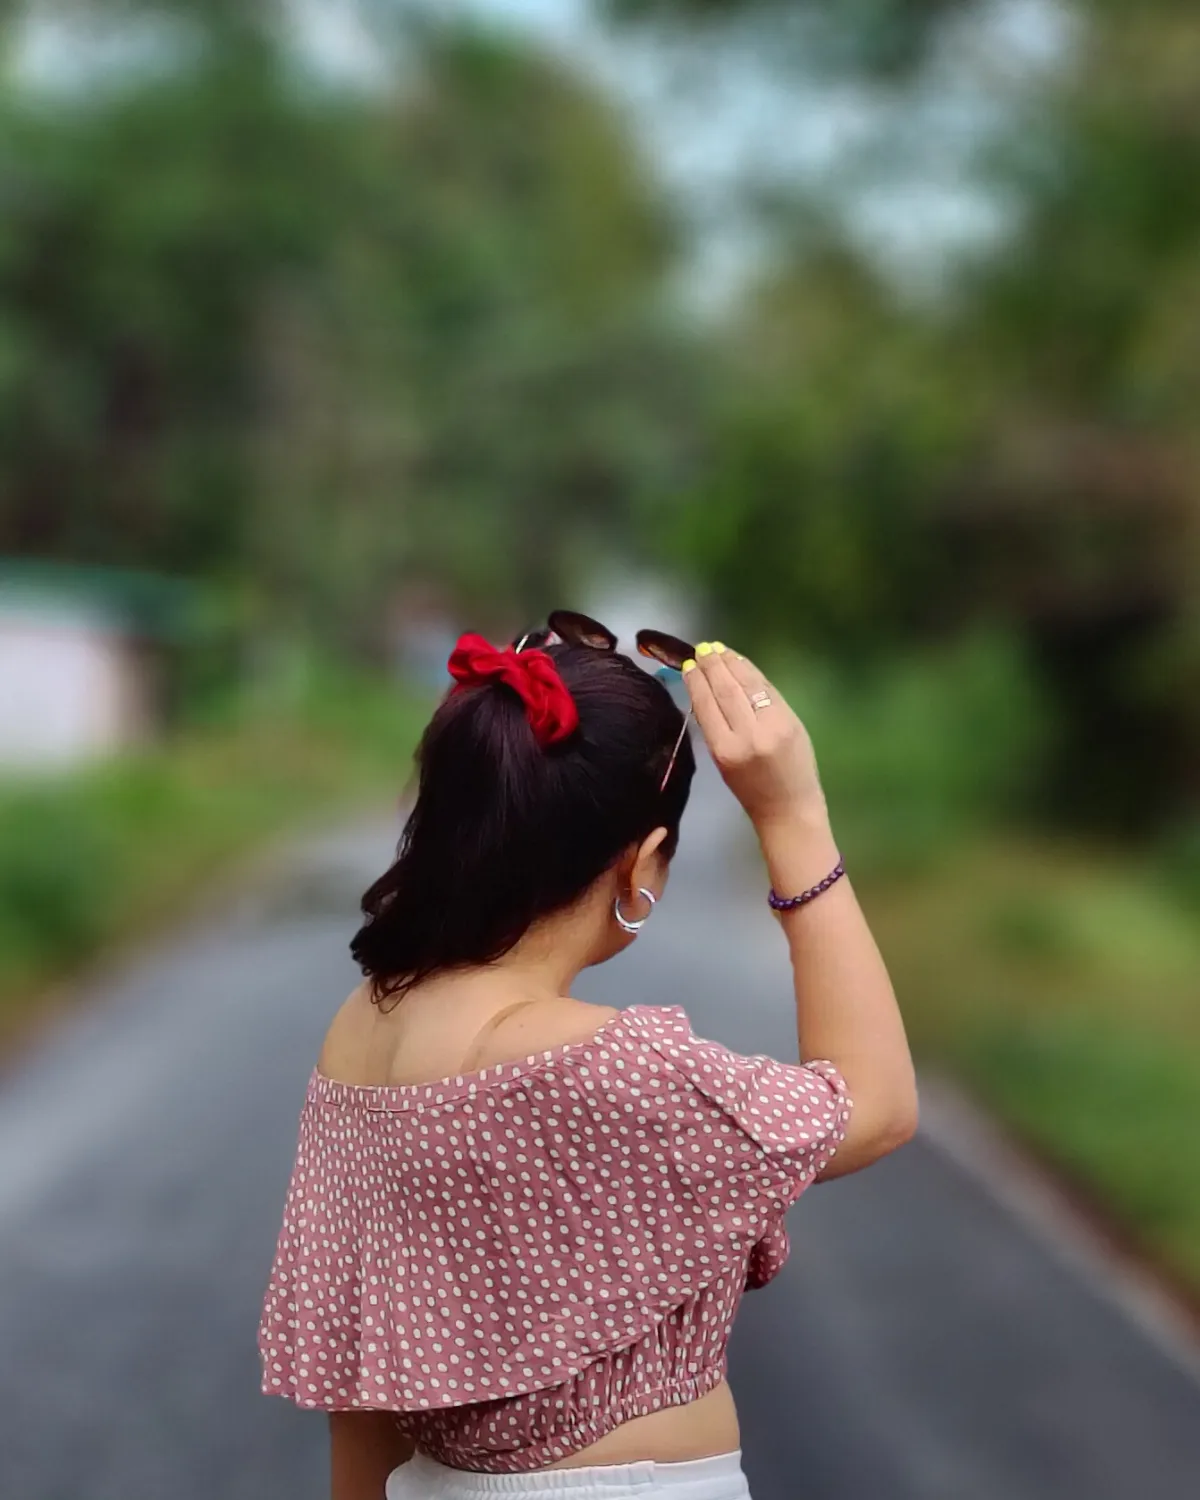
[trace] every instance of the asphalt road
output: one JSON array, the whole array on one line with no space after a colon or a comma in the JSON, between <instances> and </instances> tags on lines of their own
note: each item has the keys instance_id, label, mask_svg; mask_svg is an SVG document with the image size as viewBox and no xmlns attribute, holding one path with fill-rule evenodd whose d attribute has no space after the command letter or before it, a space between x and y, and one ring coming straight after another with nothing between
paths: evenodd
<instances>
[{"instance_id":1,"label":"asphalt road","mask_svg":"<svg viewBox=\"0 0 1200 1500\"><path fill-rule=\"evenodd\" d=\"M324 1421L259 1395L254 1327L282 1204L302 1091L328 1017L355 980L345 948L358 892L386 860L395 830L384 823L297 847L269 883L192 923L82 995L73 1016L0 1077L0 1500L316 1500L326 1492ZM1200 1494L1200 1387L1129 1319L940 1151L921 1139L866 1174L816 1187L792 1212L793 1259L773 1286L746 1296L730 1358L754 1500L1183 1500ZM629 955L584 979L585 999L685 1004L697 1029L744 1050L795 1057L785 948L739 845L724 793L705 778L666 899Z\"/></svg>"}]
</instances>

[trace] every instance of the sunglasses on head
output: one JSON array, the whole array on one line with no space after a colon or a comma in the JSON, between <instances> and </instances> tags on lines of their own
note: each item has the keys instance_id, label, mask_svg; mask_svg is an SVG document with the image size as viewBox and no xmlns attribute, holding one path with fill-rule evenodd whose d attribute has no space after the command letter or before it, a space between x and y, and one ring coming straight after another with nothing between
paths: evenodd
<instances>
[{"instance_id":1,"label":"sunglasses on head","mask_svg":"<svg viewBox=\"0 0 1200 1500\"><path fill-rule=\"evenodd\" d=\"M618 637L601 623L581 613L565 610L555 610L548 615L547 626L527 632L512 644L514 652L558 643L606 652L616 652ZM650 629L638 630L635 639L639 654L681 673L684 661L695 657L694 646L666 632ZM681 747L691 715L689 706L659 788L660 792L665 788Z\"/></svg>"}]
</instances>

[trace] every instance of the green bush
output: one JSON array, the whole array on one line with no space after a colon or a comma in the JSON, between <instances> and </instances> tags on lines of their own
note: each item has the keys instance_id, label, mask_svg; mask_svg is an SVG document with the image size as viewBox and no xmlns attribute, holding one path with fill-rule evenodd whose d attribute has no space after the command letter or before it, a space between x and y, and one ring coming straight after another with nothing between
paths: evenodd
<instances>
[{"instance_id":1,"label":"green bush","mask_svg":"<svg viewBox=\"0 0 1200 1500\"><path fill-rule=\"evenodd\" d=\"M40 984L75 967L107 945L175 909L219 864L280 828L366 797L395 794L405 780L411 752L428 707L420 698L345 671L315 672L285 716L258 712L155 751L120 759L67 778L0 785L0 1030L11 1024Z\"/></svg>"},{"instance_id":2,"label":"green bush","mask_svg":"<svg viewBox=\"0 0 1200 1500\"><path fill-rule=\"evenodd\" d=\"M1161 841L1159 867L1174 894L1190 909L1200 912L1200 815L1185 820Z\"/></svg>"},{"instance_id":3,"label":"green bush","mask_svg":"<svg viewBox=\"0 0 1200 1500\"><path fill-rule=\"evenodd\" d=\"M96 806L74 789L65 795L44 790L23 798L12 794L0 806L0 945L25 963L45 952L57 954L66 962L76 958L99 940L105 929L112 888L105 876L116 860L117 848L112 831Z\"/></svg>"},{"instance_id":4,"label":"green bush","mask_svg":"<svg viewBox=\"0 0 1200 1500\"><path fill-rule=\"evenodd\" d=\"M1002 633L979 632L924 655L906 655L855 674L820 660L793 659L772 673L808 727L815 743L823 782L839 834L860 860L880 869L921 863L974 827L1018 814L1033 776L1049 719L1016 641Z\"/></svg>"},{"instance_id":5,"label":"green bush","mask_svg":"<svg viewBox=\"0 0 1200 1500\"><path fill-rule=\"evenodd\" d=\"M1200 1085L1200 1053L1148 1029L1132 1014L1123 1025L1083 1007L1029 1018L995 1017L991 1028L982 1028L963 1062L985 1098L1035 1147L1101 1201L1171 1265L1194 1280L1200 1275L1200 1198L1195 1190L1200 1173L1200 1138L1191 1126Z\"/></svg>"}]
</instances>

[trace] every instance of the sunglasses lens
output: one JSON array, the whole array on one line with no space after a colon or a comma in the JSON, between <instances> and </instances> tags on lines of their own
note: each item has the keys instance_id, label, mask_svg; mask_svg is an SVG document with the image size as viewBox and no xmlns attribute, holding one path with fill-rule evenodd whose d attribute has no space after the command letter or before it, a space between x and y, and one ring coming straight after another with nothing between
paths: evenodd
<instances>
[{"instance_id":1,"label":"sunglasses lens","mask_svg":"<svg viewBox=\"0 0 1200 1500\"><path fill-rule=\"evenodd\" d=\"M683 640L657 630L643 630L638 632L636 639L639 652L644 655L676 671L680 671L684 661L695 656L695 648Z\"/></svg>"},{"instance_id":2,"label":"sunglasses lens","mask_svg":"<svg viewBox=\"0 0 1200 1500\"><path fill-rule=\"evenodd\" d=\"M571 611L555 610L549 616L549 629L569 645L586 647L598 650L615 651L618 638L599 622L583 614Z\"/></svg>"}]
</instances>

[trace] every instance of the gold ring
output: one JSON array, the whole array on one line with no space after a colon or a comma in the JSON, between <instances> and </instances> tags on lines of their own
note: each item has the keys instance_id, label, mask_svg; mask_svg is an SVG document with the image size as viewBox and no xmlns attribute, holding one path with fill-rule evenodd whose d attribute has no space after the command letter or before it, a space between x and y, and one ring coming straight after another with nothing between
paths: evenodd
<instances>
[{"instance_id":1,"label":"gold ring","mask_svg":"<svg viewBox=\"0 0 1200 1500\"><path fill-rule=\"evenodd\" d=\"M760 711L771 705L772 700L768 694L764 691L759 691L751 695L750 702L756 712Z\"/></svg>"}]
</instances>

